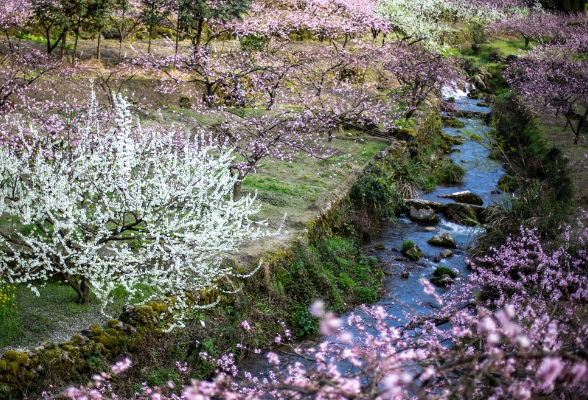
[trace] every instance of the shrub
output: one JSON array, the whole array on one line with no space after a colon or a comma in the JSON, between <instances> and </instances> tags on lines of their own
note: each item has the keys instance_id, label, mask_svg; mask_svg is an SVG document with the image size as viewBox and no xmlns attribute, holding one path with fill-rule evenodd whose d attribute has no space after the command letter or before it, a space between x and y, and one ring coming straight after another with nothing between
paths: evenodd
<instances>
[{"instance_id":1,"label":"shrub","mask_svg":"<svg viewBox=\"0 0 588 400\"><path fill-rule=\"evenodd\" d=\"M366 209L368 213L378 218L382 217L391 218L395 216L396 212L400 211L403 205L403 199L400 193L396 189L387 175L384 169L378 166L371 164L362 175L359 179L355 181L350 190L349 199L354 206Z\"/></svg>"},{"instance_id":2,"label":"shrub","mask_svg":"<svg viewBox=\"0 0 588 400\"><path fill-rule=\"evenodd\" d=\"M240 44L243 51L263 51L265 47L269 41L269 38L257 36L257 35L250 34L240 40Z\"/></svg>"}]
</instances>

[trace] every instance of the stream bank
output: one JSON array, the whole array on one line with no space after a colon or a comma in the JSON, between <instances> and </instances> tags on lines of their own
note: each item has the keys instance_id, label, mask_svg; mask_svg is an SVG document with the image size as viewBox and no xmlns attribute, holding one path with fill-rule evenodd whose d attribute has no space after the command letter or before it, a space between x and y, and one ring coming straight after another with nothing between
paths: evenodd
<instances>
[{"instance_id":1,"label":"stream bank","mask_svg":"<svg viewBox=\"0 0 588 400\"><path fill-rule=\"evenodd\" d=\"M498 200L501 195L497 189L498 180L505 172L500 163L489 158L491 152L487 137L490 128L477 116L484 116L491 112L490 108L477 105L480 101L468 98L465 92L446 94L446 97L455 97L455 104L459 111L468 113L472 118L459 117L460 123L442 127L442 134L450 136L464 143L444 158L466 168L467 173L460 183L439 184L436 188L428 193L421 192L419 199L440 204L435 216L438 223L424 223L414 222L406 216L394 221L383 222L379 229L379 235L371 239L365 247L366 252L377 257L386 276L384 283L385 295L375 305L384 307L396 320L391 320L389 324L401 324L404 319L403 309L409 308L417 312L426 312L428 305L432 304L430 297L423 293L421 279L433 279L435 271L438 267L446 268L455 273L455 280L464 279L468 274L468 250L485 229L480 225L469 226L452 222L441 211L449 204L456 204L452 199L440 196L468 190L481 197L485 208ZM255 376L267 374L267 361L264 353L251 357L240 364L240 370L250 372ZM449 234L455 242L457 248L438 246L428 243L434 236ZM305 363L289 346L282 346L278 349L286 364L298 361ZM297 343L302 348L315 346L322 341L338 341L333 337L323 337L315 335ZM408 241L419 247L422 254L417 260L412 260L402 250ZM345 323L343 328L356 337L362 333L355 330ZM369 319L360 308L356 308L353 313ZM451 255L446 257L440 255L446 250L450 250ZM341 319L345 321L348 314L344 314Z\"/></svg>"}]
</instances>

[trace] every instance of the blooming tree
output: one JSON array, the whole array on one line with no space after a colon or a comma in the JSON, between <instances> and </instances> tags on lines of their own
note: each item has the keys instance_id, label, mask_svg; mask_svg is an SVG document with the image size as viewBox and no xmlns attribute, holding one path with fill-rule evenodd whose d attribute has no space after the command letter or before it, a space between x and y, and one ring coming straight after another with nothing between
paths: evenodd
<instances>
[{"instance_id":1,"label":"blooming tree","mask_svg":"<svg viewBox=\"0 0 588 400\"><path fill-rule=\"evenodd\" d=\"M261 161L265 159L287 161L291 161L296 153L302 153L314 158L326 159L334 155L335 151L322 144L321 132L305 114L283 110L278 113L240 116L235 114L225 114L225 120L218 129L217 143L222 146L228 144L238 155L230 166L231 171L237 179L234 185L234 200L240 197L242 181L250 172L254 172Z\"/></svg>"},{"instance_id":2,"label":"blooming tree","mask_svg":"<svg viewBox=\"0 0 588 400\"><path fill-rule=\"evenodd\" d=\"M482 0L426 0L417 2L406 0L382 0L379 7L379 14L386 18L393 27L398 39L410 43L422 42L431 47L443 46L445 36L451 31L451 25L458 21L465 22L475 22L486 23L507 18L512 16L526 13L530 5L534 5L534 2L519 0L490 1Z\"/></svg>"},{"instance_id":3,"label":"blooming tree","mask_svg":"<svg viewBox=\"0 0 588 400\"><path fill-rule=\"evenodd\" d=\"M583 14L572 15L555 13L549 13L538 10L534 10L524 16L516 18L508 18L492 24L488 28L489 31L518 35L525 39L525 48L533 41L539 44L560 43L564 43L568 40L572 40L577 37L586 37L588 34L588 17Z\"/></svg>"},{"instance_id":4,"label":"blooming tree","mask_svg":"<svg viewBox=\"0 0 588 400\"><path fill-rule=\"evenodd\" d=\"M528 52L528 56L511 64L505 74L510 85L524 98L525 106L530 108L536 114L543 115L547 109L555 116L560 114L564 116L574 135L574 144L578 143L580 135L587 129L588 107L588 64L581 52L586 46L585 36L583 41L568 40L565 44L542 45L535 48Z\"/></svg>"},{"instance_id":5,"label":"blooming tree","mask_svg":"<svg viewBox=\"0 0 588 400\"><path fill-rule=\"evenodd\" d=\"M27 0L16 0L8 1L9 0L1 2L0 7L0 30L2 30L6 36L9 46L12 50L12 43L10 39L9 30L15 28L22 26L30 18L32 11L30 2Z\"/></svg>"},{"instance_id":6,"label":"blooming tree","mask_svg":"<svg viewBox=\"0 0 588 400\"><path fill-rule=\"evenodd\" d=\"M247 195L235 202L229 195L236 179L228 172L233 156L225 148L217 149L202 145L203 134L190 141L177 131L160 132L156 129L144 129L132 118L126 100L119 96L115 107L116 115L111 119L100 118L95 105L74 124L69 132L56 138L23 121L16 120L20 133L19 145L3 145L0 151L0 214L15 221L11 229L0 232L1 251L0 274L12 282L27 283L35 290L31 283L56 277L67 282L77 293L82 304L90 301L90 291L105 304L110 293L118 284L133 294L140 282L154 289L156 296L216 288L220 279L235 272L229 266L221 266L221 254L235 250L245 240L264 236L261 228L249 219L258 209L255 199Z\"/></svg>"},{"instance_id":7,"label":"blooming tree","mask_svg":"<svg viewBox=\"0 0 588 400\"><path fill-rule=\"evenodd\" d=\"M47 55L23 43L20 43L9 46L12 50L3 55L0 55L0 114L14 109L14 100L19 100L23 104L28 104L29 107L32 100L26 99L27 93L41 77L57 69L61 64Z\"/></svg>"},{"instance_id":8,"label":"blooming tree","mask_svg":"<svg viewBox=\"0 0 588 400\"><path fill-rule=\"evenodd\" d=\"M455 85L458 80L458 74L456 66L453 61L444 57L436 52L421 46L412 46L403 44L393 46L392 55L392 61L385 65L386 70L393 74L400 84L398 95L402 102L406 104L405 113L405 119L409 120L417 109L434 94L440 92L441 88Z\"/></svg>"}]
</instances>

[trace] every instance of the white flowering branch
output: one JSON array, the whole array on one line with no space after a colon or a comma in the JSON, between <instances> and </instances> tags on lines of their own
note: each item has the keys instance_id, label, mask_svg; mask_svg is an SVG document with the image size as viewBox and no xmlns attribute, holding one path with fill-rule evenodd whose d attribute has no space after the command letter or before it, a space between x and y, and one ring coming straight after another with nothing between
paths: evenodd
<instances>
[{"instance_id":1,"label":"white flowering branch","mask_svg":"<svg viewBox=\"0 0 588 400\"><path fill-rule=\"evenodd\" d=\"M187 141L175 132L164 133L142 127L130 114L128 101L118 95L115 104L115 117L106 121L98 116L95 100L78 127L76 137L57 142L34 126L19 125L21 146L4 146L0 151L0 214L17 222L12 229L4 228L0 231L0 275L5 275L11 282L28 283L34 291L33 282L57 278L64 280L78 293L81 302L88 303L91 291L105 306L112 290L120 285L133 295L139 283L152 287L156 296L215 289L222 277L235 275L232 267L221 265L223 254L237 249L243 241L270 235L249 218L260 209L254 196L244 196L234 202L231 195L235 179L228 168L233 162L231 151L204 146L203 134Z\"/></svg>"}]
</instances>

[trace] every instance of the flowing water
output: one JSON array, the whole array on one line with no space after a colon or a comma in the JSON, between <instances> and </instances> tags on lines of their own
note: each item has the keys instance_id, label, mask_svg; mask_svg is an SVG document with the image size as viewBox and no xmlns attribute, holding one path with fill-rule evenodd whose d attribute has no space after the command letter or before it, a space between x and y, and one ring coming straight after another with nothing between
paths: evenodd
<instances>
[{"instance_id":1,"label":"flowing water","mask_svg":"<svg viewBox=\"0 0 588 400\"><path fill-rule=\"evenodd\" d=\"M379 235L366 247L371 254L377 256L387 276L384 283L387 294L375 305L380 305L387 309L388 313L400 321L404 319L403 311L408 307L414 311L426 312L425 307L432 305L431 298L423 292L423 287L419 280L431 278L436 267L443 266L458 270L461 278L466 277L469 272L467 268L467 250L479 234L483 233L481 229L463 226L449 221L439 214L439 223L434 226L416 223L407 218L400 218L397 224L385 223ZM485 207L497 200L499 195L491 193L496 190L498 180L504 173L500 164L487 158L490 152L485 144L485 133L489 129L480 119L459 118L465 123L465 127L460 129L444 127L442 132L455 136L459 135L467 138L464 144L455 147L456 151L447 156L467 169L467 174L463 183L451 185L440 185L433 192L421 195L422 199L445 203L450 203L454 200L438 197L439 195L468 190L483 197ZM458 244L458 249L451 249L455 256L436 262L434 260L444 248L430 245L427 242L432 236L448 232ZM444 93L446 98L455 97L457 109L479 113L490 113L490 108L477 106L478 101L467 98L465 92ZM241 370L251 372L254 376L262 375L268 371L268 364L265 355L261 354L249 358L240 365ZM416 262L408 261L399 251L404 240L412 240L422 251L425 256ZM336 341L336 339L315 335L297 344L302 347L311 347L323 340ZM280 355L284 361L303 361L286 346L281 346ZM361 315L364 319L369 320L359 307L351 312ZM400 273L406 269L409 273L408 279L401 278ZM385 245L383 250L374 250L375 243ZM355 335L361 334L344 325L347 331ZM400 323L396 321L390 321L391 325ZM430 231L433 226L436 231ZM342 319L346 321L345 314Z\"/></svg>"}]
</instances>

